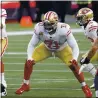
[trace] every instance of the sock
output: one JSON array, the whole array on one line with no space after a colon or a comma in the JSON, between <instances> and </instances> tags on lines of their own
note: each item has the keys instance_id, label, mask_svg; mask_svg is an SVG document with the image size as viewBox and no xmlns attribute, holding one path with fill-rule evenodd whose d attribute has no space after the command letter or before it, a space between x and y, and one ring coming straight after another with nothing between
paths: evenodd
<instances>
[{"instance_id":1,"label":"sock","mask_svg":"<svg viewBox=\"0 0 98 98\"><path fill-rule=\"evenodd\" d=\"M0 66L1 70L0 68L0 73L4 73L4 64L1 60L0 62Z\"/></svg>"},{"instance_id":2,"label":"sock","mask_svg":"<svg viewBox=\"0 0 98 98\"><path fill-rule=\"evenodd\" d=\"M72 71L73 72L75 76L78 80L80 83L84 82L84 77L83 73L79 74L79 69L81 68L77 65L71 65L69 66Z\"/></svg>"},{"instance_id":3,"label":"sock","mask_svg":"<svg viewBox=\"0 0 98 98\"><path fill-rule=\"evenodd\" d=\"M98 89L96 92L95 90L96 97L98 97Z\"/></svg>"},{"instance_id":4,"label":"sock","mask_svg":"<svg viewBox=\"0 0 98 98\"><path fill-rule=\"evenodd\" d=\"M24 78L24 83L28 85L30 81L29 80L25 80Z\"/></svg>"},{"instance_id":5,"label":"sock","mask_svg":"<svg viewBox=\"0 0 98 98\"><path fill-rule=\"evenodd\" d=\"M28 60L27 59L25 64L24 71L24 80L29 80L33 69L33 65L35 64L34 61Z\"/></svg>"},{"instance_id":6,"label":"sock","mask_svg":"<svg viewBox=\"0 0 98 98\"><path fill-rule=\"evenodd\" d=\"M94 76L95 78L96 70L93 64L91 63L87 64L87 66L85 68L85 70L92 74L93 78Z\"/></svg>"},{"instance_id":7,"label":"sock","mask_svg":"<svg viewBox=\"0 0 98 98\"><path fill-rule=\"evenodd\" d=\"M3 64L2 60L1 58L0 65L0 83L2 83L6 88L7 86L4 75L4 62Z\"/></svg>"},{"instance_id":8,"label":"sock","mask_svg":"<svg viewBox=\"0 0 98 98\"><path fill-rule=\"evenodd\" d=\"M7 87L6 81L5 80L4 73L0 73L0 83L1 83L5 86L3 87Z\"/></svg>"},{"instance_id":9,"label":"sock","mask_svg":"<svg viewBox=\"0 0 98 98\"><path fill-rule=\"evenodd\" d=\"M5 80L4 75L4 73L1 73L1 79L2 81Z\"/></svg>"},{"instance_id":10,"label":"sock","mask_svg":"<svg viewBox=\"0 0 98 98\"><path fill-rule=\"evenodd\" d=\"M84 86L87 84L84 82L82 82L81 85Z\"/></svg>"}]
</instances>

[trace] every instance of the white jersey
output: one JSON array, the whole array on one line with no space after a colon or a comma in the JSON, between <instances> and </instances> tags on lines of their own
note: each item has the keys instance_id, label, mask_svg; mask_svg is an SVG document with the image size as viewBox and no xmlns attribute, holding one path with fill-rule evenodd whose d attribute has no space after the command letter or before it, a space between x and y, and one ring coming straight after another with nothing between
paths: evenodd
<instances>
[{"instance_id":1,"label":"white jersey","mask_svg":"<svg viewBox=\"0 0 98 98\"><path fill-rule=\"evenodd\" d=\"M84 29L84 32L85 36L89 39L92 44L93 44L93 43L97 37L98 29L98 23L94 21L90 21Z\"/></svg>"},{"instance_id":2,"label":"white jersey","mask_svg":"<svg viewBox=\"0 0 98 98\"><path fill-rule=\"evenodd\" d=\"M61 50L63 48L67 45L67 36L71 33L70 26L66 24L62 23L58 23L58 25L57 29L55 33L51 35L47 32L45 30L42 22L40 23L39 23L36 25L34 33L38 36L41 41L45 43L45 45L48 49L53 51L57 50Z\"/></svg>"},{"instance_id":3,"label":"white jersey","mask_svg":"<svg viewBox=\"0 0 98 98\"><path fill-rule=\"evenodd\" d=\"M2 38L7 37L6 28L5 19L6 21L7 14L5 9L0 9L0 39L4 39Z\"/></svg>"},{"instance_id":4,"label":"white jersey","mask_svg":"<svg viewBox=\"0 0 98 98\"><path fill-rule=\"evenodd\" d=\"M36 44L40 41L42 41L45 45L48 50L49 48L49 50L54 52L55 51L59 51L63 49L68 45L72 48L73 54L73 58L77 60L79 53L79 51L77 43L74 37L71 32L70 26L67 24L58 22L60 23L57 24L57 28L54 34L51 34L51 35L45 30L42 22L38 23L37 23L34 30L34 35L32 37L31 41L29 43L27 51L28 55L28 59L30 59L32 56L33 51Z\"/></svg>"}]
</instances>

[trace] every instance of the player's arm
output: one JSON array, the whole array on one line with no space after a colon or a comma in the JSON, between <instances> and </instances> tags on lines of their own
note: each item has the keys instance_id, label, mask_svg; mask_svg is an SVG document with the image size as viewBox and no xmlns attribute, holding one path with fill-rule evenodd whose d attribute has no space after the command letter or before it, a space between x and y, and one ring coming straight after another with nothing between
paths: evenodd
<instances>
[{"instance_id":1,"label":"player's arm","mask_svg":"<svg viewBox=\"0 0 98 98\"><path fill-rule=\"evenodd\" d=\"M2 28L6 25L5 23L6 17L4 16L2 16L1 20L1 24Z\"/></svg>"},{"instance_id":2,"label":"player's arm","mask_svg":"<svg viewBox=\"0 0 98 98\"><path fill-rule=\"evenodd\" d=\"M5 26L5 22L6 18L5 17L1 17L0 22L0 27L2 30Z\"/></svg>"},{"instance_id":3,"label":"player's arm","mask_svg":"<svg viewBox=\"0 0 98 98\"><path fill-rule=\"evenodd\" d=\"M98 49L98 37L97 37L93 44L91 49L89 51L87 57L86 57L82 59L81 60L80 62L82 66L81 67L79 71L79 75L81 73L86 66L88 66L88 65L90 62L90 60L95 54Z\"/></svg>"},{"instance_id":4,"label":"player's arm","mask_svg":"<svg viewBox=\"0 0 98 98\"><path fill-rule=\"evenodd\" d=\"M93 44L91 49L89 51L87 57L82 59L81 62L81 64L87 64L91 61L90 60L95 54L98 49L98 37L97 37Z\"/></svg>"},{"instance_id":5,"label":"player's arm","mask_svg":"<svg viewBox=\"0 0 98 98\"><path fill-rule=\"evenodd\" d=\"M98 49L98 37L97 37L92 46L92 47L89 52L87 58L90 60L95 54Z\"/></svg>"},{"instance_id":6,"label":"player's arm","mask_svg":"<svg viewBox=\"0 0 98 98\"><path fill-rule=\"evenodd\" d=\"M31 39L28 45L27 52L27 57L28 55L27 59L30 60L34 59L32 57L32 56L35 46L38 44L39 40L38 34L37 36L34 32L34 34Z\"/></svg>"},{"instance_id":7,"label":"player's arm","mask_svg":"<svg viewBox=\"0 0 98 98\"><path fill-rule=\"evenodd\" d=\"M96 25L92 27L90 27L91 29L88 29L88 34L89 32L90 40L91 38L93 43L91 48L92 49L90 49L88 54L86 58L82 58L80 61L81 64L87 64L91 61L90 60L95 54L98 49L98 30L97 32L98 27L96 23ZM92 29L92 28L93 28L94 29Z\"/></svg>"},{"instance_id":8,"label":"player's arm","mask_svg":"<svg viewBox=\"0 0 98 98\"><path fill-rule=\"evenodd\" d=\"M73 54L73 59L77 61L79 54L79 48L77 43L72 33L71 33L67 35L67 41L72 50Z\"/></svg>"},{"instance_id":9,"label":"player's arm","mask_svg":"<svg viewBox=\"0 0 98 98\"><path fill-rule=\"evenodd\" d=\"M1 23L0 27L1 29L5 27L6 26L5 22L6 20L7 14L5 9L2 9L2 13L0 21L1 21L0 25Z\"/></svg>"}]
</instances>

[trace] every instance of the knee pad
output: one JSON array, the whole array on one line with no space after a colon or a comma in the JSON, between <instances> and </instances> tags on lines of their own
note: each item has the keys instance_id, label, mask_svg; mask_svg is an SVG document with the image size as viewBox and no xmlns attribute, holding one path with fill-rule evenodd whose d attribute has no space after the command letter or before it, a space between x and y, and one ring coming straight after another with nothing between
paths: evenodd
<instances>
[{"instance_id":1,"label":"knee pad","mask_svg":"<svg viewBox=\"0 0 98 98\"><path fill-rule=\"evenodd\" d=\"M98 75L96 75L94 81L95 86L95 90L98 90Z\"/></svg>"}]
</instances>

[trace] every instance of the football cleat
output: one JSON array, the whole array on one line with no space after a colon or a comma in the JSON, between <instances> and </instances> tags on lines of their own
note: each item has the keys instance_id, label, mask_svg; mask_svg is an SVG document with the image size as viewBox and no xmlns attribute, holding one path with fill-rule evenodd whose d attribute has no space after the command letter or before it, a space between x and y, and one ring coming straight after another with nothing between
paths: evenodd
<instances>
[{"instance_id":1,"label":"football cleat","mask_svg":"<svg viewBox=\"0 0 98 98\"><path fill-rule=\"evenodd\" d=\"M6 88L2 83L1 86L1 92L0 96L6 96L7 94Z\"/></svg>"},{"instance_id":2,"label":"football cleat","mask_svg":"<svg viewBox=\"0 0 98 98\"><path fill-rule=\"evenodd\" d=\"M92 93L90 89L87 85L86 85L82 87L82 89L85 94L86 98L92 98Z\"/></svg>"},{"instance_id":3,"label":"football cleat","mask_svg":"<svg viewBox=\"0 0 98 98\"><path fill-rule=\"evenodd\" d=\"M18 89L17 89L15 93L19 95L19 94L23 94L22 93L30 90L30 86L24 83L23 83L21 87Z\"/></svg>"}]
</instances>

